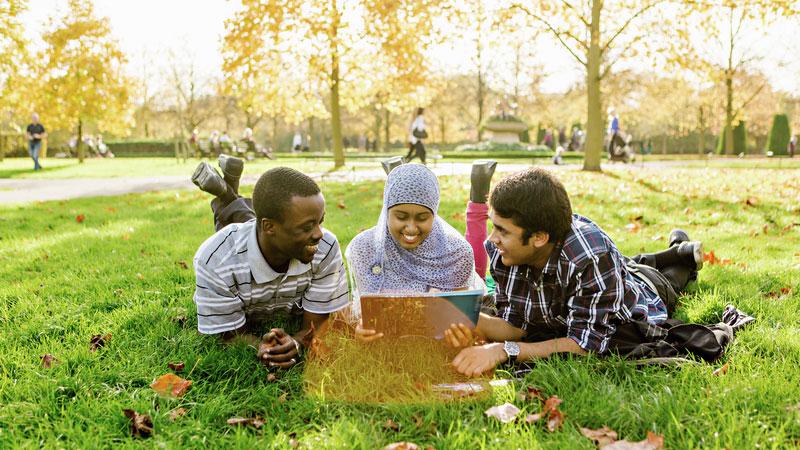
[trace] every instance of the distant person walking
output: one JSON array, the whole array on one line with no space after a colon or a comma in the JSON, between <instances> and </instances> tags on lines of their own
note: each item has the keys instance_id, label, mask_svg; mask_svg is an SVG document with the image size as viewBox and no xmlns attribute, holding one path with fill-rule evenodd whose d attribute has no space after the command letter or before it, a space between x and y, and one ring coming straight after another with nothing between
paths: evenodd
<instances>
[{"instance_id":1,"label":"distant person walking","mask_svg":"<svg viewBox=\"0 0 800 450\"><path fill-rule=\"evenodd\" d=\"M426 131L424 117L423 118L424 108L418 107L409 129L409 152L405 158L406 162L410 162L416 155L421 160L422 164L426 164L426 150L422 141L424 139L428 136Z\"/></svg>"},{"instance_id":2,"label":"distant person walking","mask_svg":"<svg viewBox=\"0 0 800 450\"><path fill-rule=\"evenodd\" d=\"M794 158L793 157L797 150L797 144L798 136L794 135L791 139L788 145L788 153L790 158Z\"/></svg>"},{"instance_id":3,"label":"distant person walking","mask_svg":"<svg viewBox=\"0 0 800 450\"><path fill-rule=\"evenodd\" d=\"M609 155L613 155L617 154L615 147L621 148L625 146L625 140L621 137L620 128L619 116L612 107L609 111L609 131L608 129L609 140L608 149Z\"/></svg>"},{"instance_id":4,"label":"distant person walking","mask_svg":"<svg viewBox=\"0 0 800 450\"><path fill-rule=\"evenodd\" d=\"M41 170L42 166L39 163L39 157L42 145L42 139L47 136L46 130L39 120L39 115L36 113L32 113L32 123L27 126L26 133L29 144L29 154L34 162L34 170Z\"/></svg>"}]
</instances>

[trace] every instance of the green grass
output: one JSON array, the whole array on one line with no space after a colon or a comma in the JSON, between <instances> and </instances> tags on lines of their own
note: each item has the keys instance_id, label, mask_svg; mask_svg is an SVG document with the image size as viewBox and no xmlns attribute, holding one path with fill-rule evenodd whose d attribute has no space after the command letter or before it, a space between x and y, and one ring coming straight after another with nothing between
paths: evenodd
<instances>
[{"instance_id":1,"label":"green grass","mask_svg":"<svg viewBox=\"0 0 800 450\"><path fill-rule=\"evenodd\" d=\"M503 425L482 415L488 407L511 400L529 413L539 409L514 400L514 389L498 389L490 397L455 403L387 404L341 402L303 393L303 370L294 369L272 384L247 347L222 348L214 339L197 335L192 298L194 279L190 261L197 247L213 230L207 195L197 192L166 192L0 207L0 448L100 448L119 445L140 448L288 448L292 435L306 448L378 448L390 442L407 440L441 449L486 448L594 448L578 428L608 425L628 440L642 440L648 430L664 435L667 448L796 448L800 443L800 230L800 182L795 169L646 169L618 165L604 174L558 171L571 195L575 210L599 222L626 254L662 249L670 229L679 225L731 264L707 266L677 312L681 319L714 323L730 301L759 319L740 333L719 364L639 369L618 359L558 358L537 362L524 382L564 399L565 427L551 434L541 426ZM326 225L338 235L343 247L361 230L374 224L379 214L382 183L323 183L328 206ZM184 376L195 383L181 400L160 399L148 386L173 361L186 362ZM443 196L441 215L462 231L464 202L468 195L468 177L441 178ZM123 409L129 408L152 415L156 433L148 440L131 439ZM232 416L257 416L267 419L262 429L229 427L225 421ZM111 332L110 344L96 352L88 351L91 335ZM40 355L51 353L61 362L49 370L40 366ZM173 423L168 412L179 405L190 412ZM643 227L635 234L624 226L639 215ZM728 374L715 378L711 371L728 362ZM398 432L382 428L388 418L400 425ZM774 298L768 294L789 286L790 295ZM185 314L189 319L182 324L173 318Z\"/></svg>"}]
</instances>

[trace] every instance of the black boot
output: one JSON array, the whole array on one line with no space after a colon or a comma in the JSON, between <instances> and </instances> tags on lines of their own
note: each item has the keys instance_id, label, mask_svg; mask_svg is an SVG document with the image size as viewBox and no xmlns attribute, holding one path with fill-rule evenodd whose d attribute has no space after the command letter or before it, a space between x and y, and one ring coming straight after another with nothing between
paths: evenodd
<instances>
[{"instance_id":1,"label":"black boot","mask_svg":"<svg viewBox=\"0 0 800 450\"><path fill-rule=\"evenodd\" d=\"M197 167L191 178L192 182L196 185L203 191L218 197L223 196L228 190L226 183L216 170L207 162L201 162Z\"/></svg>"},{"instance_id":2,"label":"black boot","mask_svg":"<svg viewBox=\"0 0 800 450\"><path fill-rule=\"evenodd\" d=\"M491 179L496 168L497 162L492 160L482 160L473 162L471 177L471 183L470 200L474 203L486 203L489 192Z\"/></svg>"},{"instance_id":3,"label":"black boot","mask_svg":"<svg viewBox=\"0 0 800 450\"><path fill-rule=\"evenodd\" d=\"M239 182L242 174L244 161L238 158L224 154L220 154L218 158L219 167L222 170L224 181L231 187L234 194L238 195Z\"/></svg>"},{"instance_id":4,"label":"black boot","mask_svg":"<svg viewBox=\"0 0 800 450\"><path fill-rule=\"evenodd\" d=\"M403 158L399 156L395 156L381 161L381 164L384 170L387 175L395 168L402 164L403 164Z\"/></svg>"},{"instance_id":5,"label":"black boot","mask_svg":"<svg viewBox=\"0 0 800 450\"><path fill-rule=\"evenodd\" d=\"M688 241L690 240L687 233L681 229L673 229L669 235L669 242L668 246L671 247L678 244L682 242Z\"/></svg>"}]
</instances>

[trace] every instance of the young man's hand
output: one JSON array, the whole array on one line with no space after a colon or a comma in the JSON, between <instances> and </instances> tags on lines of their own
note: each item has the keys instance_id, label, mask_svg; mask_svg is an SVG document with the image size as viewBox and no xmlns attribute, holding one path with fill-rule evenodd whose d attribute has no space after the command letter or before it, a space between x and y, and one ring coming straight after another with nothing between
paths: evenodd
<instances>
[{"instance_id":1,"label":"young man's hand","mask_svg":"<svg viewBox=\"0 0 800 450\"><path fill-rule=\"evenodd\" d=\"M282 329L274 328L262 337L262 341L259 347L258 354L259 360L269 367L275 367L285 369L292 367L299 361L299 355L300 343Z\"/></svg>"},{"instance_id":2,"label":"young man's hand","mask_svg":"<svg viewBox=\"0 0 800 450\"><path fill-rule=\"evenodd\" d=\"M479 346L475 346L464 348L453 360L452 365L456 371L469 377L475 377L493 369L499 364L505 362L508 357L503 347L503 343L492 343Z\"/></svg>"},{"instance_id":3,"label":"young man's hand","mask_svg":"<svg viewBox=\"0 0 800 450\"><path fill-rule=\"evenodd\" d=\"M449 329L444 330L444 340L451 348L458 348L467 347L477 343L485 343L485 337L478 327L472 330L462 323L457 324L451 324Z\"/></svg>"},{"instance_id":4,"label":"young man's hand","mask_svg":"<svg viewBox=\"0 0 800 450\"><path fill-rule=\"evenodd\" d=\"M372 342L383 337L384 335L383 333L379 333L375 330L368 329L364 329L360 320L355 329L355 335L358 340L365 343Z\"/></svg>"}]
</instances>

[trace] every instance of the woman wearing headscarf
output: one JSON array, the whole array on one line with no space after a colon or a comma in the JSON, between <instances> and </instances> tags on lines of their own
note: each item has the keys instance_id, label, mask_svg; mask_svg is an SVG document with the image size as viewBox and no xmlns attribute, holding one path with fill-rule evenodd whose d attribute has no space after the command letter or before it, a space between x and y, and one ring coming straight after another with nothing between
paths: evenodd
<instances>
[{"instance_id":1,"label":"woman wearing headscarf","mask_svg":"<svg viewBox=\"0 0 800 450\"><path fill-rule=\"evenodd\" d=\"M412 293L484 288L483 282L474 271L473 249L459 232L438 216L439 198L439 185L435 174L425 166L417 164L404 164L390 171L385 185L382 211L377 225L358 234L348 246L345 254L352 282L351 291L354 297L354 308L357 315L360 310L360 294L397 293ZM373 330L364 330L359 326L356 330L357 336L363 340L378 337Z\"/></svg>"}]
</instances>

